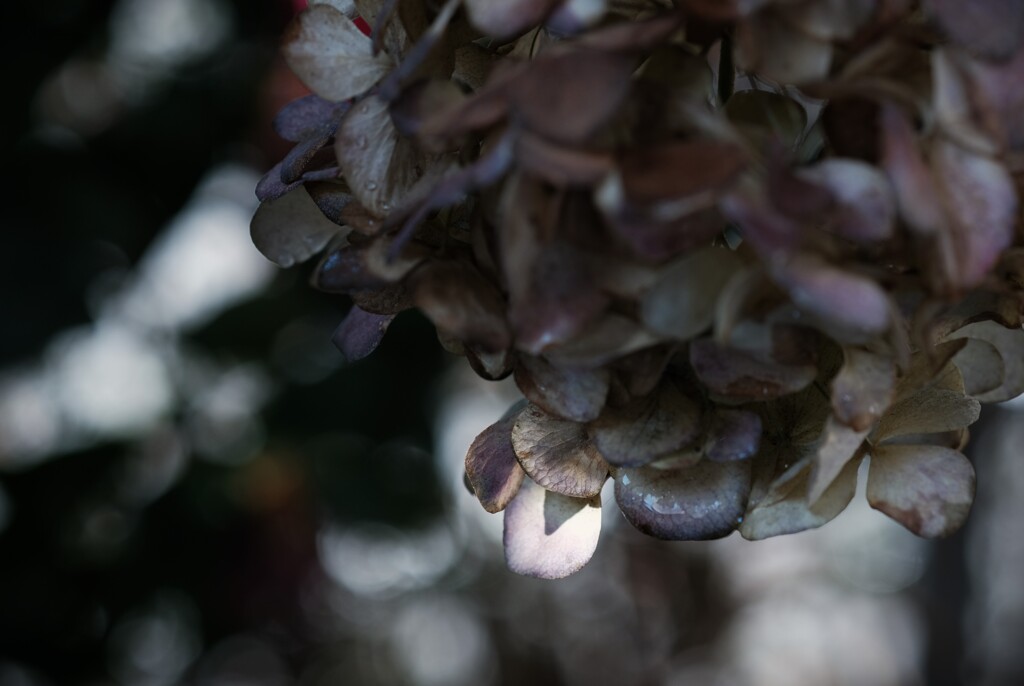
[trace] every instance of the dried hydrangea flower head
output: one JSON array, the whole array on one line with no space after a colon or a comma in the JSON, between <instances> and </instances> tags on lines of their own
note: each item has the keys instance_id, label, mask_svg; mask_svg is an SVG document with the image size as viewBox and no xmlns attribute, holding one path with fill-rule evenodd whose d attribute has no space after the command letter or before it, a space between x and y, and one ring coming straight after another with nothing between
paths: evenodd
<instances>
[{"instance_id":1,"label":"dried hydrangea flower head","mask_svg":"<svg viewBox=\"0 0 1024 686\"><path fill-rule=\"evenodd\" d=\"M961 452L981 402L1000 402L1024 392L1019 188L1024 166L1024 5L1010 2L766 0L336 0L311 2L285 37L284 57L313 93L287 106L276 119L277 131L296 146L262 181L251 236L264 255L284 267L321 255L313 285L349 296L354 305L334 336L350 360L371 354L397 313L416 307L435 324L442 344L489 380L513 375L525 398L474 441L466 458L467 482L488 512L504 511L506 559L513 571L545 578L565 577L588 562L599 539L602 486L613 478L616 503L630 524L658 539L699 540L739 533L752 540L822 526L853 498L859 465L869 458L868 502L921 537L946 536L962 525L974 498L974 469ZM354 24L358 16L373 28L366 36Z\"/></svg>"}]
</instances>

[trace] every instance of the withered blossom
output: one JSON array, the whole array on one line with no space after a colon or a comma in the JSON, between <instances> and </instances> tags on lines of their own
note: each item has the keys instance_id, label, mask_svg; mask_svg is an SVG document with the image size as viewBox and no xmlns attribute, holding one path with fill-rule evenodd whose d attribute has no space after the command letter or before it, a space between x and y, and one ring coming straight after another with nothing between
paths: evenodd
<instances>
[{"instance_id":1,"label":"withered blossom","mask_svg":"<svg viewBox=\"0 0 1024 686\"><path fill-rule=\"evenodd\" d=\"M731 534L758 539L822 526L851 501L865 459L868 503L920 536L939 537L956 532L970 511L976 475L962 450L983 402L1002 402L1024 392L1023 259L1020 194L1024 173L1024 11L1014 2L930 0L446 0L312 0L284 39L284 57L313 93L285 107L274 126L295 148L260 182L252 240L268 258L285 267L322 255L311 279L315 287L349 296L354 304L333 338L350 361L372 353L396 315L416 307L436 326L440 342L488 380L512 376L525 398L472 442L466 458L467 484L488 512L504 512L506 560L515 572L551 579L574 573L589 561L599 542L603 485L612 478L618 509L640 531L665 540L702 540Z\"/></svg>"}]
</instances>

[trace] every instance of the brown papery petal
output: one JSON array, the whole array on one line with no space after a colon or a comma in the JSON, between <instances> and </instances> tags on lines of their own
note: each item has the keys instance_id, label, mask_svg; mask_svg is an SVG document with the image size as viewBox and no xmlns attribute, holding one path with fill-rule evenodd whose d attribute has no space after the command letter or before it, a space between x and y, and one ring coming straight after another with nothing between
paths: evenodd
<instances>
[{"instance_id":1,"label":"brown papery petal","mask_svg":"<svg viewBox=\"0 0 1024 686\"><path fill-rule=\"evenodd\" d=\"M251 238L258 250L267 258L285 269L309 259L324 249L332 238L343 233L343 229L325 217L304 188L299 187L276 199L262 202L253 217L250 228Z\"/></svg>"},{"instance_id":2,"label":"brown papery petal","mask_svg":"<svg viewBox=\"0 0 1024 686\"><path fill-rule=\"evenodd\" d=\"M521 404L517 404L505 416L478 435L469 448L465 460L466 474L474 493L480 501L485 510L492 513L502 511L518 492L523 481L525 474L516 457L511 440L512 428L522 408Z\"/></svg>"},{"instance_id":3,"label":"brown papery petal","mask_svg":"<svg viewBox=\"0 0 1024 686\"><path fill-rule=\"evenodd\" d=\"M335 150L339 165L353 194L366 209L380 217L426 193L429 188L447 170L447 162L436 156L428 156L418 152L411 141L399 135L390 118L387 103L376 97L368 97L351 108L342 121L336 133Z\"/></svg>"},{"instance_id":4,"label":"brown papery petal","mask_svg":"<svg viewBox=\"0 0 1024 686\"><path fill-rule=\"evenodd\" d=\"M968 426L978 419L980 412L980 403L975 399L965 395L961 392L932 387L924 390L893 405L876 427L873 440L876 444L903 435L936 433L955 430Z\"/></svg>"},{"instance_id":5,"label":"brown papery petal","mask_svg":"<svg viewBox=\"0 0 1024 686\"><path fill-rule=\"evenodd\" d=\"M896 379L896 366L892 358L855 347L844 347L844 364L831 383L832 406L837 420L858 431L869 429L888 408L893 399Z\"/></svg>"},{"instance_id":6,"label":"brown papery petal","mask_svg":"<svg viewBox=\"0 0 1024 686\"><path fill-rule=\"evenodd\" d=\"M554 364L593 368L642 349L650 347L661 342L660 338L649 332L627 317L613 313L605 313L572 340L545 350L545 356Z\"/></svg>"},{"instance_id":7,"label":"brown papery petal","mask_svg":"<svg viewBox=\"0 0 1024 686\"><path fill-rule=\"evenodd\" d=\"M577 422L586 422L597 418L603 407L608 393L610 376L606 369L576 369L569 367L553 365L542 357L520 355L515 370L515 380L520 389L527 398L550 414Z\"/></svg>"},{"instance_id":8,"label":"brown papery petal","mask_svg":"<svg viewBox=\"0 0 1024 686\"><path fill-rule=\"evenodd\" d=\"M867 489L867 498L871 507L881 511L917 535L929 538L947 537L960 528L966 519L973 501L975 488L975 474L971 463L958 451L938 446L890 445L875 448L872 453Z\"/></svg>"},{"instance_id":9,"label":"brown papery petal","mask_svg":"<svg viewBox=\"0 0 1024 686\"><path fill-rule=\"evenodd\" d=\"M341 101L363 93L384 76L392 65L385 55L373 55L371 42L348 17L328 5L313 5L299 15L290 27L284 41L283 52L289 66L309 88L328 100Z\"/></svg>"},{"instance_id":10,"label":"brown papery petal","mask_svg":"<svg viewBox=\"0 0 1024 686\"><path fill-rule=\"evenodd\" d=\"M706 540L724 537L736 529L742 519L751 485L751 469L749 461L722 463L703 461L691 467L667 470L649 466L623 470L617 475L615 489L616 500L625 518L641 532L657 538L669 540Z\"/></svg>"},{"instance_id":11,"label":"brown papery petal","mask_svg":"<svg viewBox=\"0 0 1024 686\"><path fill-rule=\"evenodd\" d=\"M602 416L589 425L588 432L596 447L608 462L617 466L636 466L646 464L666 454L681 449L696 438L700 429L701 409L695 402L686 396L670 381L666 381L649 396L636 399L621 408L606 408Z\"/></svg>"},{"instance_id":12,"label":"brown papery petal","mask_svg":"<svg viewBox=\"0 0 1024 686\"><path fill-rule=\"evenodd\" d=\"M592 558L600 536L601 524L601 509L599 497L588 499L572 498L548 491L527 479L523 483L517 495L505 509L503 542L506 562L510 570L516 573L544 579L562 578L578 571Z\"/></svg>"},{"instance_id":13,"label":"brown papery petal","mask_svg":"<svg viewBox=\"0 0 1024 686\"><path fill-rule=\"evenodd\" d=\"M454 260L432 262L415 271L413 278L413 291L416 304L435 325L469 344L478 345L485 352L499 352L511 345L511 335L504 317L504 302L496 287L469 264Z\"/></svg>"},{"instance_id":14,"label":"brown papery petal","mask_svg":"<svg viewBox=\"0 0 1024 686\"><path fill-rule=\"evenodd\" d=\"M563 495L581 498L598 495L608 475L608 466L588 437L584 426L578 423L557 418L546 413L537 406L529 405L519 416L512 430L512 443L521 465L532 480L547 489Z\"/></svg>"}]
</instances>

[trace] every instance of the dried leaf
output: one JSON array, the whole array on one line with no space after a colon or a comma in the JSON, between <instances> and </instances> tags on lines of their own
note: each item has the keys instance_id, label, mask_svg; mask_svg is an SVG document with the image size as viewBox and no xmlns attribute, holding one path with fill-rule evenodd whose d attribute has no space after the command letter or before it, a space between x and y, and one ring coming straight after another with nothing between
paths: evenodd
<instances>
[{"instance_id":1,"label":"dried leaf","mask_svg":"<svg viewBox=\"0 0 1024 686\"><path fill-rule=\"evenodd\" d=\"M537 406L529 405L519 416L512 430L512 443L521 465L531 479L548 490L568 496L583 498L598 495L608 475L608 465L587 436L584 426L578 423L561 419L548 414Z\"/></svg>"},{"instance_id":2,"label":"dried leaf","mask_svg":"<svg viewBox=\"0 0 1024 686\"><path fill-rule=\"evenodd\" d=\"M938 446L888 445L875 448L872 453L867 489L867 498L871 507L881 511L917 535L929 538L945 537L957 531L966 519L973 501L975 489L975 474L971 463L958 451Z\"/></svg>"},{"instance_id":3,"label":"dried leaf","mask_svg":"<svg viewBox=\"0 0 1024 686\"><path fill-rule=\"evenodd\" d=\"M616 500L625 518L636 528L647 535L666 540L707 540L726 536L738 527L745 510L751 482L750 461L735 461L721 464L707 461L702 461L694 466L668 470L654 468L650 466L622 470L618 473L615 488Z\"/></svg>"},{"instance_id":4,"label":"dried leaf","mask_svg":"<svg viewBox=\"0 0 1024 686\"><path fill-rule=\"evenodd\" d=\"M593 556L600 535L601 521L600 498L578 499L547 491L527 479L523 483L517 495L505 509L504 528L504 546L506 563L511 571L528 576L547 579L563 578L580 570Z\"/></svg>"}]
</instances>

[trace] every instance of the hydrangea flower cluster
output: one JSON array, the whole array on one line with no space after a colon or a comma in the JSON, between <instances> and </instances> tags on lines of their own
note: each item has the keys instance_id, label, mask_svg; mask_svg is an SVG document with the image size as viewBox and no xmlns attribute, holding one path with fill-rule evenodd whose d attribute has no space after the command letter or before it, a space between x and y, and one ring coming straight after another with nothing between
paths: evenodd
<instances>
[{"instance_id":1,"label":"hydrangea flower cluster","mask_svg":"<svg viewBox=\"0 0 1024 686\"><path fill-rule=\"evenodd\" d=\"M1024 161L1024 4L991 0L437 0L312 1L284 38L284 56L312 94L286 106L274 126L295 148L260 182L252 239L267 257L284 267L321 255L313 285L351 297L353 306L334 338L350 360L372 353L397 313L416 307L435 324L441 343L489 380L513 376L525 399L474 440L466 459L467 484L488 512L504 511L506 562L515 572L552 579L574 573L590 559L599 540L602 487L610 477L621 514L640 531L665 540L704 540L732 533L756 540L824 525L848 506L866 458L868 503L918 535L939 538L959 529L971 508L976 475L961 451L982 402L1000 402L1024 392L1020 191Z\"/></svg>"}]
</instances>

